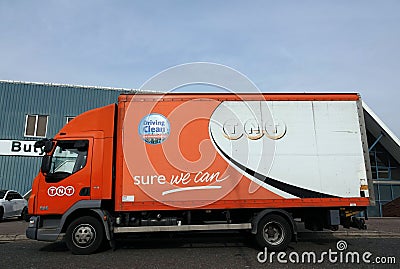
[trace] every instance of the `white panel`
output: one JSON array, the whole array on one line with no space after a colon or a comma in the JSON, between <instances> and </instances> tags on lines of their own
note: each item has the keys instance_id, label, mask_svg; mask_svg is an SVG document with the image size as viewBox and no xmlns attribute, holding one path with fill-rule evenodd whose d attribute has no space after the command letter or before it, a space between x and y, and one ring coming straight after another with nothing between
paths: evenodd
<instances>
[{"instance_id":1,"label":"white panel","mask_svg":"<svg viewBox=\"0 0 400 269\"><path fill-rule=\"evenodd\" d=\"M270 102L252 101L250 102L224 102L215 110L210 123L210 132L214 139L217 147L235 161L263 175L290 185L322 193L343 197L360 197L360 179L366 178L357 107L355 101L276 101ZM249 139L246 135L246 123L250 118L258 122L265 135L256 139ZM280 139L274 140L266 135L274 132L284 134ZM224 127L227 121L231 132L227 137ZM231 128L236 121L235 129Z\"/></svg>"},{"instance_id":2,"label":"white panel","mask_svg":"<svg viewBox=\"0 0 400 269\"><path fill-rule=\"evenodd\" d=\"M318 166L318 156L302 155L285 155L277 154L276 156L270 172L269 177L294 186L303 188L314 191L321 192L321 184Z\"/></svg>"},{"instance_id":3,"label":"white panel","mask_svg":"<svg viewBox=\"0 0 400 269\"><path fill-rule=\"evenodd\" d=\"M342 156L338 155L334 156L330 155L326 155L319 158L319 164L323 172L321 174L321 191L334 195L344 197L360 197L360 178L359 174L360 170L360 158L357 156Z\"/></svg>"},{"instance_id":4,"label":"white panel","mask_svg":"<svg viewBox=\"0 0 400 269\"><path fill-rule=\"evenodd\" d=\"M366 178L357 109L355 101L341 101L287 102L277 101L270 105L274 117L280 117L287 125L287 133L282 139L277 141L275 155L275 160L271 169L269 176L289 184L327 194L343 197L360 197L360 178Z\"/></svg>"},{"instance_id":5,"label":"white panel","mask_svg":"<svg viewBox=\"0 0 400 269\"><path fill-rule=\"evenodd\" d=\"M332 101L328 102L313 102L313 107L317 140L318 154L323 155L358 156L362 156L362 148L359 122L358 120L357 107L355 102L337 102Z\"/></svg>"},{"instance_id":6,"label":"white panel","mask_svg":"<svg viewBox=\"0 0 400 269\"><path fill-rule=\"evenodd\" d=\"M280 120L285 123L287 130L284 137L276 141L276 145L279 155L284 155L315 156L317 152L312 109L312 105L311 102L301 101L303 102L296 102L277 101L273 102L269 102L269 107L275 120Z\"/></svg>"}]
</instances>

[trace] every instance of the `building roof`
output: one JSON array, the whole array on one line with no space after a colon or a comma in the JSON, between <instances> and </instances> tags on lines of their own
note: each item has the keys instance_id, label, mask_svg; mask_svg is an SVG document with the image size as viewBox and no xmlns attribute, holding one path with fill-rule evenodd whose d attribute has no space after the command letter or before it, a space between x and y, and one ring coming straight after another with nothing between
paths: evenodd
<instances>
[{"instance_id":1,"label":"building roof","mask_svg":"<svg viewBox=\"0 0 400 269\"><path fill-rule=\"evenodd\" d=\"M121 88L111 87L91 86L85 85L81 85L63 84L55 83L35 82L18 81L10 80L0 80L0 82L7 83L21 84L32 85L52 86L56 87L60 87L79 88L91 89L110 90L122 91L133 92L138 92L141 90L135 89Z\"/></svg>"},{"instance_id":2,"label":"building roof","mask_svg":"<svg viewBox=\"0 0 400 269\"><path fill-rule=\"evenodd\" d=\"M363 103L364 115L367 131L371 133L376 139L380 138L379 142L398 163L400 163L400 140L376 114L372 110L364 101ZM371 146L373 145L368 145Z\"/></svg>"}]
</instances>

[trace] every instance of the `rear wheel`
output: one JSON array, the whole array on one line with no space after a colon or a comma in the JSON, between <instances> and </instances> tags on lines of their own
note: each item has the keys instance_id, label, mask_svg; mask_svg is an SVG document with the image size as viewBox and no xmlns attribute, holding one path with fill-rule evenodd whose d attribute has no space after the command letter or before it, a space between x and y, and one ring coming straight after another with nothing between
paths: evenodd
<instances>
[{"instance_id":1,"label":"rear wheel","mask_svg":"<svg viewBox=\"0 0 400 269\"><path fill-rule=\"evenodd\" d=\"M265 246L268 250L277 251L284 251L287 247L290 242L292 237L292 233L290 225L286 219L282 216L273 214L269 214L262 218L259 223L256 236L256 240L259 245L264 248Z\"/></svg>"},{"instance_id":2,"label":"rear wheel","mask_svg":"<svg viewBox=\"0 0 400 269\"><path fill-rule=\"evenodd\" d=\"M74 254L83 255L91 254L97 251L102 246L104 239L104 229L102 223L95 218L90 216L85 216L79 218L75 220L68 226L66 234L66 242L67 246Z\"/></svg>"}]
</instances>

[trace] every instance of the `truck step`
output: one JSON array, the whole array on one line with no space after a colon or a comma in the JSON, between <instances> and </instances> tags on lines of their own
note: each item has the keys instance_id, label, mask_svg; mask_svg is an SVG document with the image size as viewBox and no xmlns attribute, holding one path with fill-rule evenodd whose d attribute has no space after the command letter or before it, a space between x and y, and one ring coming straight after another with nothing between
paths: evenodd
<instances>
[{"instance_id":1,"label":"truck step","mask_svg":"<svg viewBox=\"0 0 400 269\"><path fill-rule=\"evenodd\" d=\"M164 232L175 231L194 231L217 230L234 230L251 229L251 223L243 223L239 224L221 224L199 225L183 225L177 226L153 226L131 227L114 227L114 233L127 233L148 232L161 232L166 231Z\"/></svg>"}]
</instances>

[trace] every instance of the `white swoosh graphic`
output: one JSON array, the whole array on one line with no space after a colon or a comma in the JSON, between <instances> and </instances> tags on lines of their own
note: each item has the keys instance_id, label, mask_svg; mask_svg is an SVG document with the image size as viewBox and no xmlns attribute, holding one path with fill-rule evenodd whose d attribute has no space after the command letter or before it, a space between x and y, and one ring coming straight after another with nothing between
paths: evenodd
<instances>
[{"instance_id":1,"label":"white swoosh graphic","mask_svg":"<svg viewBox=\"0 0 400 269\"><path fill-rule=\"evenodd\" d=\"M166 191L162 192L162 194L163 196L169 194L177 192L188 191L193 190L210 189L220 189L223 187L221 186L199 186L195 187L191 187L179 188L173 189Z\"/></svg>"}]
</instances>

